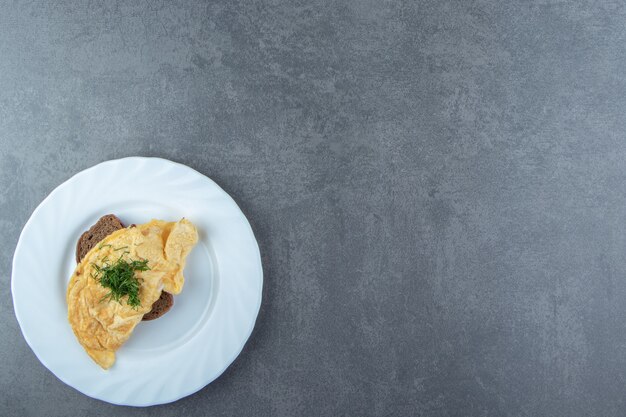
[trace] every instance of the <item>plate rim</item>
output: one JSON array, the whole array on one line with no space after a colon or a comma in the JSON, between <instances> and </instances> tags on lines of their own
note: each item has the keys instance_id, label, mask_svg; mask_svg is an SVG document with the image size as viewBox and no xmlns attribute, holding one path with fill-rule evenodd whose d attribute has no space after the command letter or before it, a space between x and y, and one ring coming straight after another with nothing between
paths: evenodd
<instances>
[{"instance_id":1,"label":"plate rim","mask_svg":"<svg viewBox=\"0 0 626 417\"><path fill-rule=\"evenodd\" d=\"M11 295L14 313L22 335L31 350L42 365L60 381L90 398L96 399L110 404L134 407L146 407L172 403L196 393L216 380L229 368L240 355L246 345L249 341L258 320L263 297L264 277L260 247L248 218L238 205L234 198L208 176L185 164L160 157L128 156L127 157L112 159L103 161L77 172L57 186L37 205L22 228L13 255L11 267ZM161 163L170 164L182 169L186 169L208 181L220 191L234 206L245 220L245 227L251 238L254 245L254 251L257 259L256 263L260 282L257 301L254 307L254 320L252 320L243 342L232 358L226 361L222 369L206 382L187 390L181 390L181 394L162 400L152 401L130 404L120 401L112 401L97 395L88 394L81 388L71 384L51 370L48 364L33 347L32 342L23 329L23 318L18 311L15 295L15 280L14 276L16 264L17 254L22 250L24 233L33 226L33 220L38 212L61 190L69 186L72 181L78 176L106 164L112 164L130 160L145 161L157 161Z\"/></svg>"}]
</instances>

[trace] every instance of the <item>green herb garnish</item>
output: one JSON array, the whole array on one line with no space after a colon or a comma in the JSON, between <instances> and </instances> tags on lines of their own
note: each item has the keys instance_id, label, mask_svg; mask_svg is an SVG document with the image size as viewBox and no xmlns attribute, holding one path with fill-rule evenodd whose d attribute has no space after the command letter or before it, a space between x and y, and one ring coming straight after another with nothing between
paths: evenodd
<instances>
[{"instance_id":1,"label":"green herb garnish","mask_svg":"<svg viewBox=\"0 0 626 417\"><path fill-rule=\"evenodd\" d=\"M105 247L112 247L112 245L110 244L100 244L98 247L99 251L100 250Z\"/></svg>"},{"instance_id":2,"label":"green herb garnish","mask_svg":"<svg viewBox=\"0 0 626 417\"><path fill-rule=\"evenodd\" d=\"M149 260L137 260L129 261L125 260L121 257L113 264L109 264L108 261L103 260L104 265L100 266L92 264L95 272L91 276L98 281L102 286L109 289L109 293L102 298L102 301L107 300L115 300L121 304L121 297L128 296L126 303L135 309L140 305L139 293L140 281L135 275L135 271L145 271L150 269L147 264Z\"/></svg>"}]
</instances>

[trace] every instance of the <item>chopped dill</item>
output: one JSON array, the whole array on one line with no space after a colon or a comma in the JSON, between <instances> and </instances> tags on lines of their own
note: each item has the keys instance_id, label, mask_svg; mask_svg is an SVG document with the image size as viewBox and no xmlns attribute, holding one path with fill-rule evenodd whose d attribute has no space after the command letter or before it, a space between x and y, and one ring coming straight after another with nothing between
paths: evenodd
<instances>
[{"instance_id":1,"label":"chopped dill","mask_svg":"<svg viewBox=\"0 0 626 417\"><path fill-rule=\"evenodd\" d=\"M139 293L140 281L135 275L135 271L145 271L150 269L148 266L148 260L136 260L128 261L124 260L120 257L115 264L110 264L103 259L103 266L92 264L94 271L91 276L97 280L104 287L109 289L109 293L104 296L101 301L107 300L113 300L122 304L121 300L123 296L128 296L126 303L130 306L135 309L140 305Z\"/></svg>"},{"instance_id":2,"label":"chopped dill","mask_svg":"<svg viewBox=\"0 0 626 417\"><path fill-rule=\"evenodd\" d=\"M118 262L122 259L125 254L130 254L130 252L128 251L124 251L119 257L117 261Z\"/></svg>"}]
</instances>

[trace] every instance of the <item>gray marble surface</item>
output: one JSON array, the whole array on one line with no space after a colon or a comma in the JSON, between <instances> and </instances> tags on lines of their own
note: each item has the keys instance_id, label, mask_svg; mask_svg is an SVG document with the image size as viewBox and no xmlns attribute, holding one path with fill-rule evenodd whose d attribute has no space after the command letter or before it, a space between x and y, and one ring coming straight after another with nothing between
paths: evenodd
<instances>
[{"instance_id":1,"label":"gray marble surface","mask_svg":"<svg viewBox=\"0 0 626 417\"><path fill-rule=\"evenodd\" d=\"M542 416L622 416L626 414L626 139L626 9L622 1L318 1L245 1L29 2L0 0L0 307L0 416ZM265 276L263 304L255 331L238 360L217 380L198 393L172 404L146 409L117 407L84 396L61 382L40 364L24 340L14 315L10 291L11 259L21 229L40 200L71 175L100 161L131 155L160 156L184 163L213 178L238 201L253 226L262 251Z\"/></svg>"}]
</instances>

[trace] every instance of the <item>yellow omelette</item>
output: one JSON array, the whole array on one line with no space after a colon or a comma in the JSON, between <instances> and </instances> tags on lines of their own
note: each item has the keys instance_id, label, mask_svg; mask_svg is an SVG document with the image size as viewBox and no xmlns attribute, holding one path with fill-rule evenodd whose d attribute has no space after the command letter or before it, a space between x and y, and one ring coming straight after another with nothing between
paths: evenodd
<instances>
[{"instance_id":1,"label":"yellow omelette","mask_svg":"<svg viewBox=\"0 0 626 417\"><path fill-rule=\"evenodd\" d=\"M187 256L198 241L197 229L190 221L183 219L177 222L167 222L159 220L153 220L148 223L115 231L90 250L77 267L69 282L67 290L68 319L79 342L94 361L104 369L110 368L115 361L115 353L130 336L134 328L142 319L143 315L150 311L153 303L160 297L162 290L176 295L182 290L184 282L183 272ZM128 295L123 296L119 301L108 298L110 290L104 287L97 278L98 274L96 270L120 259L130 262L136 260L147 261L148 270L133 272L140 283L139 292L140 305L133 308L128 303Z\"/></svg>"}]
</instances>

